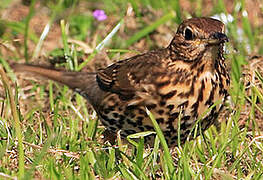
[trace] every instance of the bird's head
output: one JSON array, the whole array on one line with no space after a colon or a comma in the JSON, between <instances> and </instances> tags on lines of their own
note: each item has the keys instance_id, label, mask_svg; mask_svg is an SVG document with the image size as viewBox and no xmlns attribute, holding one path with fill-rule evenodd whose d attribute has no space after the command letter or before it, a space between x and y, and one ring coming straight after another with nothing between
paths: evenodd
<instances>
[{"instance_id":1,"label":"bird's head","mask_svg":"<svg viewBox=\"0 0 263 180\"><path fill-rule=\"evenodd\" d=\"M216 53L223 53L223 47L224 43L228 41L228 37L224 34L225 30L224 25L221 21L214 19L206 17L200 18L193 18L183 21L179 26L177 32L169 46L171 53L175 55L174 57L178 58L185 61L193 61L197 60L207 51L212 51Z\"/></svg>"}]
</instances>

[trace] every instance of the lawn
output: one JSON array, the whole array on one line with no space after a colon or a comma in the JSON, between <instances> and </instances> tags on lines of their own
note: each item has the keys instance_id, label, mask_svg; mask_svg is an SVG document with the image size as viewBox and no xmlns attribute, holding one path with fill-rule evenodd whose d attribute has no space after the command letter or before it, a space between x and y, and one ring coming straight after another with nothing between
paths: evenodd
<instances>
[{"instance_id":1,"label":"lawn","mask_svg":"<svg viewBox=\"0 0 263 180\"><path fill-rule=\"evenodd\" d=\"M0 179L140 179L263 179L263 138L262 134L263 126L263 2L256 0L227 1L221 0L187 0L183 1L175 0L129 0L125 1L115 0L96 1L92 0L48 0L44 1L32 0L4 0L0 5L0 72L1 76L0 87ZM148 133L137 134L123 140L119 135L114 136L108 132L98 119L95 112L82 96L72 91L67 87L49 80L24 73L14 73L9 65L15 62L20 63L42 64L73 71L95 71L117 61L154 49L168 46L178 26L184 19L204 16L214 17L224 22L226 26L226 31L230 41L226 44L225 55L231 79L230 97L225 106L224 111L219 115L218 122L197 138L173 148L167 149L162 145L166 143L157 137L153 148L144 145L143 137ZM133 141L135 137L138 143L128 143ZM157 131L159 137L161 133Z\"/></svg>"}]
</instances>

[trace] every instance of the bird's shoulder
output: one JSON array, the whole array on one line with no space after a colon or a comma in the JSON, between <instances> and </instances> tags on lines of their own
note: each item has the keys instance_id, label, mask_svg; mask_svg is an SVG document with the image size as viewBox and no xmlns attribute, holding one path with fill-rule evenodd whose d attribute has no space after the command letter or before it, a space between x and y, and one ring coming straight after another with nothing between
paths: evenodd
<instances>
[{"instance_id":1,"label":"bird's shoulder","mask_svg":"<svg viewBox=\"0 0 263 180\"><path fill-rule=\"evenodd\" d=\"M156 76L160 76L160 74L167 73L166 71L167 61L169 61L169 53L167 49L159 49L142 54L138 55L132 57L118 62L111 65L104 69L97 71L97 81L99 85L103 90L112 92L126 96L133 96L136 91L143 91L144 84L149 84L153 82L153 81Z\"/></svg>"}]
</instances>

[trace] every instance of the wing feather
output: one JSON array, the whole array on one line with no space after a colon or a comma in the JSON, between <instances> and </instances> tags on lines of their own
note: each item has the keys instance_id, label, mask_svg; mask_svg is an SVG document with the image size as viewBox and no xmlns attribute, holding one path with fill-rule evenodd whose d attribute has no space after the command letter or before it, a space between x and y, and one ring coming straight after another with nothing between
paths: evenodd
<instances>
[{"instance_id":1,"label":"wing feather","mask_svg":"<svg viewBox=\"0 0 263 180\"><path fill-rule=\"evenodd\" d=\"M124 97L129 98L133 98L138 93L146 93L148 90L147 86L153 83L157 76L165 72L162 65L168 54L166 49L162 49L157 51L151 51L150 53L138 55L131 58L120 61L110 66L105 69L101 70L97 73L97 81L99 85L104 91L108 91L116 93Z\"/></svg>"}]
</instances>

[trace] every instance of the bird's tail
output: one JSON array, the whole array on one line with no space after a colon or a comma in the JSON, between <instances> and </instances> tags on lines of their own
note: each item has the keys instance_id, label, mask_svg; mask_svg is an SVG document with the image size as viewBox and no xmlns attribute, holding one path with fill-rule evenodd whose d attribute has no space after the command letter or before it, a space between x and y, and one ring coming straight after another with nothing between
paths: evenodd
<instances>
[{"instance_id":1,"label":"bird's tail","mask_svg":"<svg viewBox=\"0 0 263 180\"><path fill-rule=\"evenodd\" d=\"M82 72L73 72L54 69L47 67L39 66L35 65L19 64L12 64L11 66L15 72L29 72L34 74L39 75L66 85L75 91L79 93L89 100L91 104L95 104L99 103L100 100L99 100L97 95L98 91L101 91L96 81L96 73Z\"/></svg>"}]
</instances>

